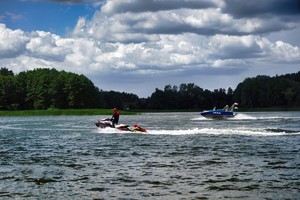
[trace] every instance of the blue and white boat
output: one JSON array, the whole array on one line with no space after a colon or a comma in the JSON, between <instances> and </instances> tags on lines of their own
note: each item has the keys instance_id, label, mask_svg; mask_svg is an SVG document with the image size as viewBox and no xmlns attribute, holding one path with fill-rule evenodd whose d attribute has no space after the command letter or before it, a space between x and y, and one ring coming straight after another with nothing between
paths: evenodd
<instances>
[{"instance_id":1,"label":"blue and white boat","mask_svg":"<svg viewBox=\"0 0 300 200\"><path fill-rule=\"evenodd\" d=\"M229 106L227 105L222 109L215 109L215 108L212 110L206 110L200 113L203 117L213 119L222 119L231 118L235 117L237 113L233 112L234 109L236 109L236 107L238 104L239 103L234 103L229 109Z\"/></svg>"}]
</instances>

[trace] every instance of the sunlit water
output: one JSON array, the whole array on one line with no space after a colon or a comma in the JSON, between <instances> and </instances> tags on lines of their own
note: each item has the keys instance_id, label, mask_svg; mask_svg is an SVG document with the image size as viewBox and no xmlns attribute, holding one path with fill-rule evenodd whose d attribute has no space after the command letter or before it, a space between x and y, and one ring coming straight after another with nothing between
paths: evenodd
<instances>
[{"instance_id":1,"label":"sunlit water","mask_svg":"<svg viewBox=\"0 0 300 200\"><path fill-rule=\"evenodd\" d=\"M97 129L94 123L97 119L110 116L33 117L0 117L0 199L300 199L300 112L270 112L268 113L240 113L232 120L209 120L202 117L197 113L156 113L131 116L121 116L120 122L130 124L137 123L148 130L147 134L138 133L122 132L111 129Z\"/></svg>"}]
</instances>

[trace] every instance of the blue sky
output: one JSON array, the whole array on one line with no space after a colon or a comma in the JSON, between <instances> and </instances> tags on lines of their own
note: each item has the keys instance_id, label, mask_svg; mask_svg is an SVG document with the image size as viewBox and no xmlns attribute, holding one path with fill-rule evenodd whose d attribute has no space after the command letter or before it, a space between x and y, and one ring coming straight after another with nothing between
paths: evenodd
<instances>
[{"instance_id":1,"label":"blue sky","mask_svg":"<svg viewBox=\"0 0 300 200\"><path fill-rule=\"evenodd\" d=\"M205 89L231 88L235 89L238 83L249 77L253 77L257 75L266 75L270 76L296 72L300 70L300 3L296 0L251 0L126 0L0 0L0 67L7 67L16 73L37 68L53 68L86 75L99 89L134 93L142 97L146 97L152 94L156 88L163 89L166 84L178 86L182 83L193 83Z\"/></svg>"},{"instance_id":2,"label":"blue sky","mask_svg":"<svg viewBox=\"0 0 300 200\"><path fill-rule=\"evenodd\" d=\"M82 16L87 18L91 18L95 12L99 7L95 7L91 5L80 2L78 3L59 3L59 2L43 0L39 1L34 1L26 0L22 1L18 0L0 0L0 12L2 17L0 22L4 23L8 28L13 29L21 29L28 32L38 30L48 31L52 33L64 36L69 30L73 29L76 24L79 17Z\"/></svg>"}]
</instances>

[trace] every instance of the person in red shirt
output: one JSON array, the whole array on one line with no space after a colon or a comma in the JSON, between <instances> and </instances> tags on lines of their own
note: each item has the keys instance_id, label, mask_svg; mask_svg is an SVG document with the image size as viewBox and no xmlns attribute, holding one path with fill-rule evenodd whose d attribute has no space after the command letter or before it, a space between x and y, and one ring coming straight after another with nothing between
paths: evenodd
<instances>
[{"instance_id":1,"label":"person in red shirt","mask_svg":"<svg viewBox=\"0 0 300 200\"><path fill-rule=\"evenodd\" d=\"M136 124L134 124L134 130L137 131L143 132L147 132L147 130L141 127Z\"/></svg>"},{"instance_id":2,"label":"person in red shirt","mask_svg":"<svg viewBox=\"0 0 300 200\"><path fill-rule=\"evenodd\" d=\"M120 113L118 112L117 108L112 109L114 110L114 112L111 119L112 123L112 126L115 127L115 124L118 124L119 118Z\"/></svg>"}]
</instances>

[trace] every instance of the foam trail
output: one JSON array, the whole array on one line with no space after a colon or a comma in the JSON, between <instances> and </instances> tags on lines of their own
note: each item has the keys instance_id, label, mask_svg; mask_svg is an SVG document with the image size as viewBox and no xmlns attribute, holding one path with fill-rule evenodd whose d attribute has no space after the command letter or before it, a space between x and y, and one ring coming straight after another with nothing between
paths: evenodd
<instances>
[{"instance_id":1,"label":"foam trail","mask_svg":"<svg viewBox=\"0 0 300 200\"><path fill-rule=\"evenodd\" d=\"M245 120L247 119L251 120L255 120L258 118L242 113L237 113L237 115L233 118L231 119L238 120Z\"/></svg>"},{"instance_id":2,"label":"foam trail","mask_svg":"<svg viewBox=\"0 0 300 200\"><path fill-rule=\"evenodd\" d=\"M199 117L190 119L193 121L200 121L201 120L205 121L214 120L212 119L206 118L202 116Z\"/></svg>"},{"instance_id":3,"label":"foam trail","mask_svg":"<svg viewBox=\"0 0 300 200\"><path fill-rule=\"evenodd\" d=\"M193 135L197 134L208 135L242 135L249 136L253 135L268 136L289 135L300 135L300 131L298 132L296 131L291 133L289 130L268 129L225 129L205 128L193 128L195 129L179 130L148 130L147 134L160 135Z\"/></svg>"},{"instance_id":4,"label":"foam trail","mask_svg":"<svg viewBox=\"0 0 300 200\"><path fill-rule=\"evenodd\" d=\"M114 133L127 134L129 133L134 134L138 134L159 135L197 135L195 134L204 135L237 135L252 136L256 135L263 136L270 136L291 135L300 135L300 131L294 131L279 129L261 129L257 128L247 129L240 128L240 129L227 129L205 128L199 128L180 130L150 130L146 133L133 132L129 131L123 131L112 128L103 128L105 129L98 128L97 132L99 133L108 134L116 134Z\"/></svg>"},{"instance_id":5,"label":"foam trail","mask_svg":"<svg viewBox=\"0 0 300 200\"><path fill-rule=\"evenodd\" d=\"M97 128L97 132L100 133L133 133L130 131L125 131L119 130L115 128L105 127L107 128Z\"/></svg>"}]
</instances>

